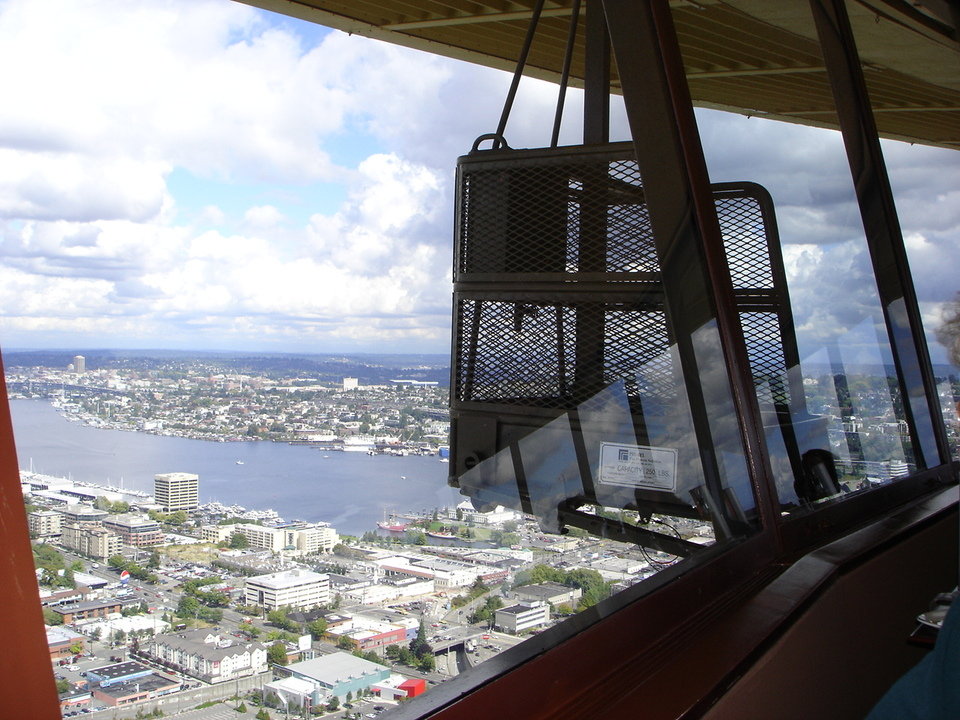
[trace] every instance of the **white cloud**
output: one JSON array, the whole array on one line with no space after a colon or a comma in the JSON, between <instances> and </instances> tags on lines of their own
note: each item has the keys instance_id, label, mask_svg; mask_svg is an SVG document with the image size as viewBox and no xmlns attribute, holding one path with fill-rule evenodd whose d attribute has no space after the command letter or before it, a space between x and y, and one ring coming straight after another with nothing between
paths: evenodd
<instances>
[{"instance_id":1,"label":"white cloud","mask_svg":"<svg viewBox=\"0 0 960 720\"><path fill-rule=\"evenodd\" d=\"M23 344L149 345L331 350L341 348L447 351L454 167L478 135L495 130L510 75L333 31L308 45L290 29L297 25L227 0L44 0L9 0L0 6L0 61L19 70L0 77L0 188L0 342ZM774 192L801 332L812 342L834 325L849 328L871 310L869 266L845 161L837 133L704 112L699 115L713 180L757 180ZM926 316L931 318L956 285L956 251L960 221L960 163L956 154L889 143L885 147ZM525 79L505 134L513 147L546 146L550 138L557 87ZM583 93L571 91L561 143L578 143ZM338 207L305 219L304 207L332 207L316 201L332 182L339 186ZM615 101L613 137L626 137L622 109Z\"/></svg>"}]
</instances>

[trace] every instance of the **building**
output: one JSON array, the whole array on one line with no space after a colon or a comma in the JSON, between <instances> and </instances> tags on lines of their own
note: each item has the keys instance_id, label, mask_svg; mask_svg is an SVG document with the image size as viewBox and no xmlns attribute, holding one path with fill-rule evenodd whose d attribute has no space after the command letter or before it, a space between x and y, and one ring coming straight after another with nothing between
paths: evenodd
<instances>
[{"instance_id":1,"label":"building","mask_svg":"<svg viewBox=\"0 0 960 720\"><path fill-rule=\"evenodd\" d=\"M124 706L176 692L182 686L180 681L161 675L150 668L138 662L128 661L88 670L86 676L94 697L112 707Z\"/></svg>"},{"instance_id":2,"label":"building","mask_svg":"<svg viewBox=\"0 0 960 720\"><path fill-rule=\"evenodd\" d=\"M154 479L154 493L155 501L167 512L173 512L181 510L188 511L195 510L199 505L199 479L197 474L180 472L157 474Z\"/></svg>"},{"instance_id":3,"label":"building","mask_svg":"<svg viewBox=\"0 0 960 720\"><path fill-rule=\"evenodd\" d=\"M85 357L81 355L77 355L73 357L73 369L76 374L83 374L85 371Z\"/></svg>"},{"instance_id":4,"label":"building","mask_svg":"<svg viewBox=\"0 0 960 720\"><path fill-rule=\"evenodd\" d=\"M313 699L317 690L317 684L313 682L296 677L288 676L268 683L264 685L265 694L273 693L280 697L284 707L291 706L297 706L303 708L308 712L313 705Z\"/></svg>"},{"instance_id":5,"label":"building","mask_svg":"<svg viewBox=\"0 0 960 720\"><path fill-rule=\"evenodd\" d=\"M98 601L87 601L69 605L53 606L49 609L61 616L64 625L91 618L105 618L112 614L119 614L123 606L120 600L113 599Z\"/></svg>"},{"instance_id":6,"label":"building","mask_svg":"<svg viewBox=\"0 0 960 720\"><path fill-rule=\"evenodd\" d=\"M352 377L344 377L342 383L342 391L348 391L356 389L359 387L358 378Z\"/></svg>"},{"instance_id":7,"label":"building","mask_svg":"<svg viewBox=\"0 0 960 720\"><path fill-rule=\"evenodd\" d=\"M283 551L292 555L302 555L329 552L339 543L339 536L336 530L325 523L308 524L304 523L278 527L266 526L253 523L236 523L234 524L205 526L201 528L201 536L205 541L216 543L224 542L237 533L243 535L250 547L267 550L276 553Z\"/></svg>"},{"instance_id":8,"label":"building","mask_svg":"<svg viewBox=\"0 0 960 720\"><path fill-rule=\"evenodd\" d=\"M342 701L349 694L356 695L359 690L368 690L375 684L387 679L390 675L390 669L384 666L344 652L336 652L331 654L292 664L281 670L293 677L312 683L314 687L312 705L320 704L325 698L336 697Z\"/></svg>"},{"instance_id":9,"label":"building","mask_svg":"<svg viewBox=\"0 0 960 720\"><path fill-rule=\"evenodd\" d=\"M203 629L173 634L156 635L143 646L149 655L165 666L210 683L222 682L264 672L268 669L266 645L255 642L238 642L234 637L209 630Z\"/></svg>"},{"instance_id":10,"label":"building","mask_svg":"<svg viewBox=\"0 0 960 720\"><path fill-rule=\"evenodd\" d=\"M408 617L407 622L401 623L384 622L358 615L345 622L328 627L327 634L338 641L345 638L353 644L354 648L364 651L377 651L389 645L407 642L411 636L415 636L419 621Z\"/></svg>"},{"instance_id":11,"label":"building","mask_svg":"<svg viewBox=\"0 0 960 720\"><path fill-rule=\"evenodd\" d=\"M326 604L330 598L328 576L303 569L294 569L247 578L245 585L245 595L247 604L254 604L272 610L287 606L295 608L307 608Z\"/></svg>"},{"instance_id":12,"label":"building","mask_svg":"<svg viewBox=\"0 0 960 720\"><path fill-rule=\"evenodd\" d=\"M104 560L119 553L121 548L120 538L97 523L66 522L62 527L60 542L64 547L78 553L95 559Z\"/></svg>"},{"instance_id":13,"label":"building","mask_svg":"<svg viewBox=\"0 0 960 720\"><path fill-rule=\"evenodd\" d=\"M570 587L556 583L549 582L537 584L522 586L515 589L515 593L519 599L524 600L547 603L555 607L561 605L567 605L572 608L576 608L578 602L582 595L582 590L577 587Z\"/></svg>"},{"instance_id":14,"label":"building","mask_svg":"<svg viewBox=\"0 0 960 720\"><path fill-rule=\"evenodd\" d=\"M122 543L135 547L151 547L161 544L164 540L164 535L159 523L144 516L133 514L108 516L103 522L104 528L118 536Z\"/></svg>"},{"instance_id":15,"label":"building","mask_svg":"<svg viewBox=\"0 0 960 720\"><path fill-rule=\"evenodd\" d=\"M469 499L458 504L456 509L458 518L462 518L464 522L484 526L501 526L508 522L522 522L523 514L515 510L506 508L500 504L486 512L481 512L475 509Z\"/></svg>"},{"instance_id":16,"label":"building","mask_svg":"<svg viewBox=\"0 0 960 720\"><path fill-rule=\"evenodd\" d=\"M320 523L294 529L294 543L299 554L305 555L332 552L334 547L340 542L339 535L335 529L326 524Z\"/></svg>"},{"instance_id":17,"label":"building","mask_svg":"<svg viewBox=\"0 0 960 720\"><path fill-rule=\"evenodd\" d=\"M61 527L64 514L55 511L45 510L38 510L32 511L28 514L29 529L32 536L40 539L59 536L61 533Z\"/></svg>"},{"instance_id":18,"label":"building","mask_svg":"<svg viewBox=\"0 0 960 720\"><path fill-rule=\"evenodd\" d=\"M508 607L495 610L495 625L503 631L513 634L519 634L525 631L539 627L548 623L550 619L550 607L547 603L539 601L525 601Z\"/></svg>"},{"instance_id":19,"label":"building","mask_svg":"<svg viewBox=\"0 0 960 720\"><path fill-rule=\"evenodd\" d=\"M89 504L78 503L64 505L57 508L53 511L61 514L63 518L62 522L75 522L102 524L102 522L109 514L107 511L96 508Z\"/></svg>"},{"instance_id":20,"label":"building","mask_svg":"<svg viewBox=\"0 0 960 720\"><path fill-rule=\"evenodd\" d=\"M85 648L85 642L87 638L83 635L63 626L46 626L47 641L51 660L58 660L62 658L69 657L83 652ZM79 651L75 654L73 650Z\"/></svg>"}]
</instances>

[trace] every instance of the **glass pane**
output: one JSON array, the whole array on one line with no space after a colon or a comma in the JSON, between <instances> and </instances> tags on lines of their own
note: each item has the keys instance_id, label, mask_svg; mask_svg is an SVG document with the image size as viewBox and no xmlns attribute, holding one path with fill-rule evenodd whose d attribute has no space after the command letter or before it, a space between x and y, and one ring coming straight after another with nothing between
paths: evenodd
<instances>
[{"instance_id":1,"label":"glass pane","mask_svg":"<svg viewBox=\"0 0 960 720\"><path fill-rule=\"evenodd\" d=\"M731 541L757 529L757 515L715 322L711 319L687 329L671 316L660 248L651 228L641 180L630 143L598 149L564 148L553 151L478 152L460 159L453 366L451 467L461 491L478 511L493 511L502 506L526 513L528 538L569 551L536 575L562 578L565 565L594 569L617 588L633 583L680 559L702 556L707 546ZM740 207L729 191L717 200ZM626 562L639 572L616 572ZM698 291L691 277L688 290Z\"/></svg>"}]
</instances>

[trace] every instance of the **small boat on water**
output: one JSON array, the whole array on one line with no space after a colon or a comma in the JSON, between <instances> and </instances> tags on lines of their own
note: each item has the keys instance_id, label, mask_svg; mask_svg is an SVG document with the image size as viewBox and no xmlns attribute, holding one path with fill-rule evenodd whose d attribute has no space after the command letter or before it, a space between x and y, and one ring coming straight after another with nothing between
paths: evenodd
<instances>
[{"instance_id":1,"label":"small boat on water","mask_svg":"<svg viewBox=\"0 0 960 720\"><path fill-rule=\"evenodd\" d=\"M236 459L236 464L239 465L243 465L245 464L243 460L238 459L237 461Z\"/></svg>"},{"instance_id":2,"label":"small boat on water","mask_svg":"<svg viewBox=\"0 0 960 720\"><path fill-rule=\"evenodd\" d=\"M459 538L456 535L449 533L441 531L425 531L425 535L432 538L440 539L455 540Z\"/></svg>"}]
</instances>

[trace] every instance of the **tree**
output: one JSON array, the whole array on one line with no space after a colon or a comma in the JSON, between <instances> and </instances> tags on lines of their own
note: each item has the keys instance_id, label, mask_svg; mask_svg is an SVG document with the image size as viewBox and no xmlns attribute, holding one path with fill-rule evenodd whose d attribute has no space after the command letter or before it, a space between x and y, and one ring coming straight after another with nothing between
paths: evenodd
<instances>
[{"instance_id":1,"label":"tree","mask_svg":"<svg viewBox=\"0 0 960 720\"><path fill-rule=\"evenodd\" d=\"M322 618L319 618L310 622L306 626L308 631L312 635L313 639L318 640L322 639L326 632L327 628L327 624L326 620Z\"/></svg>"},{"instance_id":2,"label":"tree","mask_svg":"<svg viewBox=\"0 0 960 720\"><path fill-rule=\"evenodd\" d=\"M201 607L199 600L189 595L182 595L178 603L177 613L180 617L189 618L197 617Z\"/></svg>"},{"instance_id":3,"label":"tree","mask_svg":"<svg viewBox=\"0 0 960 720\"><path fill-rule=\"evenodd\" d=\"M48 625L63 625L63 617L51 609L46 607L43 608L44 623Z\"/></svg>"},{"instance_id":4,"label":"tree","mask_svg":"<svg viewBox=\"0 0 960 720\"><path fill-rule=\"evenodd\" d=\"M285 647L282 642L278 641L269 647L267 655L268 661L273 664L286 665L287 663L287 656Z\"/></svg>"},{"instance_id":5,"label":"tree","mask_svg":"<svg viewBox=\"0 0 960 720\"><path fill-rule=\"evenodd\" d=\"M67 692L71 689L71 684L67 680L63 679L56 679L56 687L58 694L63 694Z\"/></svg>"},{"instance_id":6,"label":"tree","mask_svg":"<svg viewBox=\"0 0 960 720\"><path fill-rule=\"evenodd\" d=\"M147 567L151 569L158 569L160 566L160 554L155 550L152 551L149 559L147 563Z\"/></svg>"},{"instance_id":7,"label":"tree","mask_svg":"<svg viewBox=\"0 0 960 720\"><path fill-rule=\"evenodd\" d=\"M434 670L435 666L435 656L431 653L422 655L417 661L417 668L424 672L428 672Z\"/></svg>"},{"instance_id":8,"label":"tree","mask_svg":"<svg viewBox=\"0 0 960 720\"><path fill-rule=\"evenodd\" d=\"M240 532L236 532L231 535L229 542L229 547L232 549L245 549L249 547L249 542L246 536Z\"/></svg>"},{"instance_id":9,"label":"tree","mask_svg":"<svg viewBox=\"0 0 960 720\"><path fill-rule=\"evenodd\" d=\"M331 712L336 711L339 707L339 700L336 696L332 696L326 707Z\"/></svg>"},{"instance_id":10,"label":"tree","mask_svg":"<svg viewBox=\"0 0 960 720\"><path fill-rule=\"evenodd\" d=\"M351 650L355 647L355 643L349 636L345 635L341 635L337 642L337 647L341 649L347 650Z\"/></svg>"}]
</instances>

